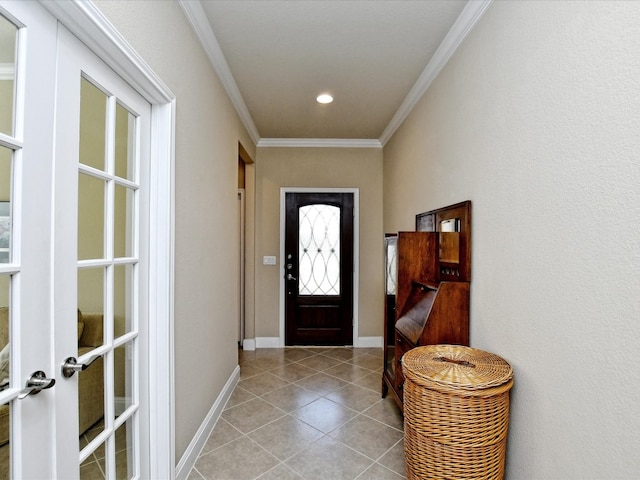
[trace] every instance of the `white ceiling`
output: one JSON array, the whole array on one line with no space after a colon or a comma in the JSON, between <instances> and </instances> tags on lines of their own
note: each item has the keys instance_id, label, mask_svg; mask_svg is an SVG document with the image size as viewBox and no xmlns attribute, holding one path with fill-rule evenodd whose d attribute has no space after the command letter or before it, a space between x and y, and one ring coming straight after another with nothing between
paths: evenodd
<instances>
[{"instance_id":1,"label":"white ceiling","mask_svg":"<svg viewBox=\"0 0 640 480\"><path fill-rule=\"evenodd\" d=\"M183 1L181 4L216 68L251 136L259 144L309 143L310 139L327 142L360 143L364 146L384 144L405 117L487 6L490 0L276 0L213 0ZM315 99L319 93L331 93L335 99L331 105L319 105Z\"/></svg>"}]
</instances>

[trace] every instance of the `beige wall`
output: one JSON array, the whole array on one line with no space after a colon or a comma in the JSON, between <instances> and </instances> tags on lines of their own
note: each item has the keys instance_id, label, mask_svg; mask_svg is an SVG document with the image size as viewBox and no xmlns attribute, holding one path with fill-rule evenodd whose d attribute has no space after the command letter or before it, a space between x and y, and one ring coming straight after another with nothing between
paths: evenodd
<instances>
[{"instance_id":1,"label":"beige wall","mask_svg":"<svg viewBox=\"0 0 640 480\"><path fill-rule=\"evenodd\" d=\"M279 319L280 223L280 187L326 187L359 188L360 202L360 241L359 326L358 337L383 336L383 294L382 237L382 149L287 148L259 148L256 164L256 284L255 337L279 337ZM278 266L263 266L261 258L266 255L277 255Z\"/></svg>"},{"instance_id":2,"label":"beige wall","mask_svg":"<svg viewBox=\"0 0 640 480\"><path fill-rule=\"evenodd\" d=\"M237 364L238 266L237 168L238 140L255 159L255 149L184 14L176 2L142 1L128 2L101 0L94 2L174 93L177 98L175 184L176 191L175 316L176 461L179 461Z\"/></svg>"},{"instance_id":3,"label":"beige wall","mask_svg":"<svg viewBox=\"0 0 640 480\"><path fill-rule=\"evenodd\" d=\"M471 318L471 344L505 357L515 369L507 463L508 479L574 479L637 478L640 467L640 414L640 371L637 367L640 339L640 135L640 29L640 2L494 2L415 109L384 149L384 230L411 229L415 213L466 199L473 200L473 268Z\"/></svg>"}]
</instances>

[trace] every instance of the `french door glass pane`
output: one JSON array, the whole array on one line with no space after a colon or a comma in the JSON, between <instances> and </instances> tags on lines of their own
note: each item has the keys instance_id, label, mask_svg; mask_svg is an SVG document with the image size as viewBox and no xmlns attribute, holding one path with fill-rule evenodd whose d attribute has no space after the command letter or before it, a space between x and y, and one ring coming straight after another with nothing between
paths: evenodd
<instances>
[{"instance_id":1,"label":"french door glass pane","mask_svg":"<svg viewBox=\"0 0 640 480\"><path fill-rule=\"evenodd\" d=\"M14 125L14 110L15 96L14 92L15 78L15 67L16 45L17 27L0 15L0 132L10 135L13 135Z\"/></svg>"},{"instance_id":2,"label":"french door glass pane","mask_svg":"<svg viewBox=\"0 0 640 480\"><path fill-rule=\"evenodd\" d=\"M100 90L90 82L82 77L81 84L80 130L80 143L79 147L80 161L82 164L93 167L99 170L105 170L106 134L107 96Z\"/></svg>"},{"instance_id":3,"label":"french door glass pane","mask_svg":"<svg viewBox=\"0 0 640 480\"><path fill-rule=\"evenodd\" d=\"M133 419L129 418L124 424L119 427L116 433L115 438L116 464L116 480L129 480L135 476L135 461L132 434L133 436Z\"/></svg>"},{"instance_id":4,"label":"french door glass pane","mask_svg":"<svg viewBox=\"0 0 640 480\"><path fill-rule=\"evenodd\" d=\"M299 295L340 295L340 208L333 205L315 204L301 207L299 211Z\"/></svg>"},{"instance_id":5,"label":"french door glass pane","mask_svg":"<svg viewBox=\"0 0 640 480\"><path fill-rule=\"evenodd\" d=\"M134 358L133 351L134 346L132 342L128 342L115 349L114 354L114 373L115 383L114 387L115 393L115 402L114 409L116 418L126 411L133 403L133 364L132 359Z\"/></svg>"},{"instance_id":6,"label":"french door glass pane","mask_svg":"<svg viewBox=\"0 0 640 480\"><path fill-rule=\"evenodd\" d=\"M114 235L114 258L134 256L133 247L133 237L134 203L134 190L120 185L116 185L115 190Z\"/></svg>"},{"instance_id":7,"label":"french door glass pane","mask_svg":"<svg viewBox=\"0 0 640 480\"><path fill-rule=\"evenodd\" d=\"M78 259L81 260L103 258L104 254L105 202L105 182L101 179L85 174L79 173L78 202Z\"/></svg>"},{"instance_id":8,"label":"french door glass pane","mask_svg":"<svg viewBox=\"0 0 640 480\"><path fill-rule=\"evenodd\" d=\"M133 309L133 304L131 295L134 279L134 269L133 265L115 265L114 270L114 339L132 331Z\"/></svg>"},{"instance_id":9,"label":"french door glass pane","mask_svg":"<svg viewBox=\"0 0 640 480\"><path fill-rule=\"evenodd\" d=\"M103 315L104 311L104 286L105 270L102 266L97 268L84 268L78 269L78 307L84 316L91 314Z\"/></svg>"},{"instance_id":10,"label":"french door glass pane","mask_svg":"<svg viewBox=\"0 0 640 480\"><path fill-rule=\"evenodd\" d=\"M12 231L11 210L12 165L13 151L5 147L0 146L0 263L9 263L11 260L11 235Z\"/></svg>"},{"instance_id":11,"label":"french door glass pane","mask_svg":"<svg viewBox=\"0 0 640 480\"><path fill-rule=\"evenodd\" d=\"M121 178L133 181L134 179L133 162L129 160L132 158L134 145L135 117L120 104L116 104L116 119L115 158L115 175Z\"/></svg>"}]
</instances>

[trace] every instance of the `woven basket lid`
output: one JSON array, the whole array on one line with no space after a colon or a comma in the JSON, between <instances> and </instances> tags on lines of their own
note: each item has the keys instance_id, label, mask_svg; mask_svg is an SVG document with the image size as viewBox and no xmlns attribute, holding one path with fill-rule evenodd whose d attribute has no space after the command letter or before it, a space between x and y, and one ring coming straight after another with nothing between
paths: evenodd
<instances>
[{"instance_id":1,"label":"woven basket lid","mask_svg":"<svg viewBox=\"0 0 640 480\"><path fill-rule=\"evenodd\" d=\"M448 389L465 390L481 390L503 385L512 381L513 373L511 366L502 358L494 354L470 347L454 345L431 345L413 348L402 357L403 372L407 378L429 385L439 385Z\"/></svg>"}]
</instances>

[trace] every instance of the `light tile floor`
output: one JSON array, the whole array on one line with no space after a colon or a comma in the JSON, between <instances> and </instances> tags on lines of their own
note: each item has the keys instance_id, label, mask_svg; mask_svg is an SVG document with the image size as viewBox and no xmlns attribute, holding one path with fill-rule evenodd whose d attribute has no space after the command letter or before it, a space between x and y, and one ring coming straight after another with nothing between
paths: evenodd
<instances>
[{"instance_id":1,"label":"light tile floor","mask_svg":"<svg viewBox=\"0 0 640 480\"><path fill-rule=\"evenodd\" d=\"M403 425L400 411L391 398L381 399L382 349L327 348L288 348L240 351L239 360L241 371L240 380L187 480L356 480L397 480L406 478L403 451Z\"/></svg>"}]
</instances>

